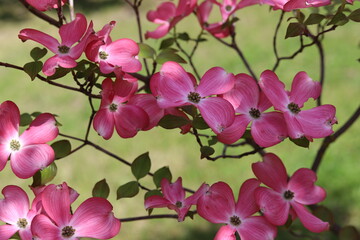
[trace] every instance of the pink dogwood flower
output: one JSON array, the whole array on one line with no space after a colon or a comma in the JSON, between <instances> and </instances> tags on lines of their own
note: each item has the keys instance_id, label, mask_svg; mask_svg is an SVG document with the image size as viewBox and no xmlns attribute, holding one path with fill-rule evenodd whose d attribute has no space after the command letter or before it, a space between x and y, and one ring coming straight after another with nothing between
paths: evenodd
<instances>
[{"instance_id":1,"label":"pink dogwood flower","mask_svg":"<svg viewBox=\"0 0 360 240\"><path fill-rule=\"evenodd\" d=\"M236 79L234 88L221 96L233 105L235 112L240 114L235 117L234 123L217 136L220 141L227 144L231 144L238 140L244 133L248 124L252 121L251 130L251 134L255 142L262 147L270 147L284 140L287 136L287 131L286 124L283 117L283 114L279 112L263 112L272 106L270 102L259 88L254 79L250 76L246 74L239 74L235 76Z\"/></svg>"},{"instance_id":2,"label":"pink dogwood flower","mask_svg":"<svg viewBox=\"0 0 360 240\"><path fill-rule=\"evenodd\" d=\"M317 99L321 92L321 87L319 83L314 81L304 72L297 73L292 83L291 90L289 93L285 91L283 83L278 78L276 74L269 70L265 70L261 75L259 83L260 87L277 110L283 112L287 127L289 136L294 139L305 137L311 141L314 138L322 138L333 134L332 125L337 122L335 116L336 108L332 105L324 105L305 110L301 110L305 102L310 98Z\"/></svg>"},{"instance_id":3,"label":"pink dogwood flower","mask_svg":"<svg viewBox=\"0 0 360 240\"><path fill-rule=\"evenodd\" d=\"M181 20L192 12L196 6L197 0L179 0L177 8L173 2L164 2L160 4L156 10L152 10L147 13L147 19L150 21L160 25L157 29L151 32L147 31L144 38L153 38L157 39L162 37L166 35L170 30L172 28Z\"/></svg>"},{"instance_id":4,"label":"pink dogwood flower","mask_svg":"<svg viewBox=\"0 0 360 240\"><path fill-rule=\"evenodd\" d=\"M276 10L280 9L284 11L291 11L297 9L307 8L312 7L318 7L328 5L331 3L331 0L263 0L263 3L268 5L273 6L273 9Z\"/></svg>"},{"instance_id":5,"label":"pink dogwood flower","mask_svg":"<svg viewBox=\"0 0 360 240\"><path fill-rule=\"evenodd\" d=\"M108 74L114 71L118 78L124 72L131 72L129 73L137 72L141 70L142 66L140 62L137 57L139 50L137 43L132 40L127 38L119 39L115 41L112 41L109 35L114 26L116 22L112 21L104 26L103 29L96 33L92 38L92 39L87 46L85 52L88 59L94 62L99 63L100 71L105 74Z\"/></svg>"},{"instance_id":6,"label":"pink dogwood flower","mask_svg":"<svg viewBox=\"0 0 360 240\"><path fill-rule=\"evenodd\" d=\"M182 186L182 179L180 176L175 183L170 183L168 179L165 178L161 180L161 188L163 196L156 195L148 197L145 201L145 209L156 208L161 208L166 207L177 212L178 216L178 220L179 222L183 221L185 217L192 205L196 205L197 201L202 194L204 194L207 189L207 184L202 184L198 190L192 195L186 198L185 197L185 191Z\"/></svg>"},{"instance_id":7,"label":"pink dogwood flower","mask_svg":"<svg viewBox=\"0 0 360 240\"><path fill-rule=\"evenodd\" d=\"M256 201L259 206L262 213L268 221L275 225L284 225L287 220L291 209L295 212L304 226L304 227L313 232L321 232L329 229L329 223L324 222L313 215L306 209L304 205L309 205L318 203L324 200L326 196L326 193L324 189L314 184L317 179L316 175L312 170L304 168L298 169L288 180L288 176L285 167L280 159L275 154L267 153L263 158L262 162L253 163L252 166L253 171L257 178L271 189L264 187L260 187L256 189L255 194Z\"/></svg>"},{"instance_id":8,"label":"pink dogwood flower","mask_svg":"<svg viewBox=\"0 0 360 240\"><path fill-rule=\"evenodd\" d=\"M61 39L61 45L58 40L51 36L40 31L33 29L25 29L21 30L18 36L22 41L32 40L41 44L47 48L56 55L46 60L44 64L42 69L43 73L47 76L52 76L55 72L57 67L69 68L73 68L77 66L76 60L80 57L86 46L89 35L93 32L92 25L92 21L87 29L87 22L85 16L81 14L76 14L76 18L71 22L60 27L59 32Z\"/></svg>"},{"instance_id":9,"label":"pink dogwood flower","mask_svg":"<svg viewBox=\"0 0 360 240\"><path fill-rule=\"evenodd\" d=\"M31 227L33 235L41 239L55 239L60 240L77 239L81 237L87 237L101 239L107 239L112 238L119 233L121 224L119 220L114 217L112 205L105 198L93 197L82 202L73 214L71 214L70 207L70 192L66 183L59 185L50 185L46 187L42 193L42 205L47 215L41 214L37 215L33 220Z\"/></svg>"},{"instance_id":10,"label":"pink dogwood flower","mask_svg":"<svg viewBox=\"0 0 360 240\"><path fill-rule=\"evenodd\" d=\"M3 188L2 193L5 198L0 200L0 220L6 224L0 226L0 239L5 240L9 239L17 232L18 232L22 240L32 240L31 224L33 219L37 214L38 212L30 208L29 200L27 195L24 190L17 186L10 185Z\"/></svg>"},{"instance_id":11,"label":"pink dogwood flower","mask_svg":"<svg viewBox=\"0 0 360 240\"><path fill-rule=\"evenodd\" d=\"M58 5L59 1L57 0L26 0L27 3L36 9L40 11L47 11L56 8L58 8ZM61 0L61 5L64 5L67 1L68 0Z\"/></svg>"},{"instance_id":12,"label":"pink dogwood flower","mask_svg":"<svg viewBox=\"0 0 360 240\"><path fill-rule=\"evenodd\" d=\"M233 74L224 72L226 71L219 67L214 67L207 71L201 79L200 84L196 87L195 78L184 70L177 62L166 62L163 65L159 73L155 74L150 81L150 85L152 92L156 92L159 106L163 108L178 107L189 105L193 105L199 109L202 116L206 122L214 132L218 134L233 123L235 115L232 105L227 101L219 97L207 97L209 96L218 94L222 94L230 90L234 85L234 78Z\"/></svg>"},{"instance_id":13,"label":"pink dogwood flower","mask_svg":"<svg viewBox=\"0 0 360 240\"><path fill-rule=\"evenodd\" d=\"M55 155L53 149L46 143L55 139L58 135L59 131L56 125L56 120L52 114L46 113L41 114L35 118L28 128L19 137L19 131L20 113L16 104L10 101L5 101L0 106L0 171L4 168L10 156L10 161L11 167L16 176L20 178L28 178L34 175L37 171L46 167L51 164L54 160Z\"/></svg>"},{"instance_id":14,"label":"pink dogwood flower","mask_svg":"<svg viewBox=\"0 0 360 240\"><path fill-rule=\"evenodd\" d=\"M114 127L119 135L124 138L130 138L135 136L139 130L147 129L149 122L149 118L146 112L141 108L132 104L124 104L137 91L137 82L130 82L117 78L114 83L110 78L106 78L102 84L102 98L100 108L94 118L93 125L98 134L107 140L113 135Z\"/></svg>"},{"instance_id":15,"label":"pink dogwood flower","mask_svg":"<svg viewBox=\"0 0 360 240\"><path fill-rule=\"evenodd\" d=\"M254 194L255 189L261 184L257 179L249 179L242 184L239 193L238 200L236 203L235 201L233 193L229 185L223 182L218 182L212 185L209 189L203 196L199 198L197 205L197 211L200 216L212 223L225 223L227 225L220 228L214 240L236 240L235 233L236 231L240 236L241 240L271 240L275 238L277 234L277 229L262 216L251 216L254 214L260 209L256 204Z\"/></svg>"}]
</instances>

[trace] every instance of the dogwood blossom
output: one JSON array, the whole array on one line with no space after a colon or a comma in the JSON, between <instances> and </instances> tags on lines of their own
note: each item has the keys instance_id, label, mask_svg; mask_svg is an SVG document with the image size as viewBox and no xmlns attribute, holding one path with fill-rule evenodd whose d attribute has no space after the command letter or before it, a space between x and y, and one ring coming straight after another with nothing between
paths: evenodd
<instances>
[{"instance_id":1,"label":"dogwood blossom","mask_svg":"<svg viewBox=\"0 0 360 240\"><path fill-rule=\"evenodd\" d=\"M59 0L26 0L27 3L33 7L40 11L45 11L53 9L58 7ZM67 1L68 0L61 0L61 5L64 5Z\"/></svg>"}]
</instances>

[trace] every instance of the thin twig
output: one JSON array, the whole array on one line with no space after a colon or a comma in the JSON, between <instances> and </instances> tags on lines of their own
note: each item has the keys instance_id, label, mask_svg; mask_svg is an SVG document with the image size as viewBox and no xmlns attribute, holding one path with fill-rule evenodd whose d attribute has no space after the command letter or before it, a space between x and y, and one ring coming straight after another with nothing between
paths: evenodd
<instances>
[{"instance_id":1,"label":"thin twig","mask_svg":"<svg viewBox=\"0 0 360 240\"><path fill-rule=\"evenodd\" d=\"M160 215L156 215L144 216L137 217L125 218L118 219L123 223L124 222L128 222L142 220L156 219L169 218L178 219L178 215L164 214Z\"/></svg>"}]
</instances>

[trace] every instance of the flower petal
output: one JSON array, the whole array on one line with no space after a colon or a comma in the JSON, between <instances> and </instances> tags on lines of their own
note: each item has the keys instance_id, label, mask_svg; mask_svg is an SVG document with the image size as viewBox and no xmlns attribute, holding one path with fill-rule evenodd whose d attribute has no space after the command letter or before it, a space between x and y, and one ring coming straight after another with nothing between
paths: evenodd
<instances>
[{"instance_id":1,"label":"flower petal","mask_svg":"<svg viewBox=\"0 0 360 240\"><path fill-rule=\"evenodd\" d=\"M300 203L305 205L309 205L318 203L322 201L326 198L326 193L324 189L318 186L313 185L317 181L316 173L309 169L301 168L296 171L289 180L288 187L294 194L294 200Z\"/></svg>"},{"instance_id":2,"label":"flower petal","mask_svg":"<svg viewBox=\"0 0 360 240\"><path fill-rule=\"evenodd\" d=\"M304 131L302 125L299 120L299 114L295 114L288 112L284 112L284 114L283 115L287 126L288 134L291 137L289 138L295 139L300 138L304 136Z\"/></svg>"},{"instance_id":3,"label":"flower petal","mask_svg":"<svg viewBox=\"0 0 360 240\"><path fill-rule=\"evenodd\" d=\"M22 30L21 30L18 36L22 41L31 40L32 40L41 44L47 48L51 51L56 54L58 53L58 48L60 45L58 41L59 40L57 40L51 36L40 31L33 29L24 29Z\"/></svg>"},{"instance_id":4,"label":"flower petal","mask_svg":"<svg viewBox=\"0 0 360 240\"><path fill-rule=\"evenodd\" d=\"M79 41L86 31L87 23L85 16L83 14L77 13L75 18L72 22L62 25L59 30L59 33L61 37L62 41L62 45L66 45L66 46L70 47L75 43Z\"/></svg>"},{"instance_id":5,"label":"flower petal","mask_svg":"<svg viewBox=\"0 0 360 240\"><path fill-rule=\"evenodd\" d=\"M58 136L59 132L59 130L57 126L56 127L56 122L55 117L51 114L47 113L43 113L36 117L32 122L29 127L20 137L21 142L25 145L34 144L39 144L46 143L53 140Z\"/></svg>"},{"instance_id":6,"label":"flower petal","mask_svg":"<svg viewBox=\"0 0 360 240\"><path fill-rule=\"evenodd\" d=\"M304 206L294 201L291 204L297 215L304 226L306 228L310 231L317 233L325 231L329 229L329 224L328 222L324 222L310 213Z\"/></svg>"},{"instance_id":7,"label":"flower petal","mask_svg":"<svg viewBox=\"0 0 360 240\"><path fill-rule=\"evenodd\" d=\"M105 139L107 140L110 139L114 131L115 122L114 119L114 114L107 109L108 108L102 108L104 109L100 109L95 115L93 123L93 126L96 132Z\"/></svg>"},{"instance_id":8,"label":"flower petal","mask_svg":"<svg viewBox=\"0 0 360 240\"><path fill-rule=\"evenodd\" d=\"M196 90L202 97L204 97L217 94L221 94L225 93L229 91L234 87L234 83L235 79L233 74L231 73L227 73L223 68L217 67L213 67L206 72L201 79L199 84Z\"/></svg>"},{"instance_id":9,"label":"flower petal","mask_svg":"<svg viewBox=\"0 0 360 240\"><path fill-rule=\"evenodd\" d=\"M289 103L289 98L285 90L285 86L279 79L275 73L269 70L267 70L262 73L260 77L259 84L262 90L277 110L283 111L287 111L287 106L290 102Z\"/></svg>"},{"instance_id":10,"label":"flower petal","mask_svg":"<svg viewBox=\"0 0 360 240\"><path fill-rule=\"evenodd\" d=\"M171 203L175 205L178 201L182 202L185 198L185 191L182 186L182 178L180 177L173 183L169 183L169 180L165 178L164 177L161 181L161 189L163 193L164 197L164 198L168 199Z\"/></svg>"},{"instance_id":11,"label":"flower petal","mask_svg":"<svg viewBox=\"0 0 360 240\"><path fill-rule=\"evenodd\" d=\"M54 151L49 145L45 144L37 144L35 145L30 145L22 147L19 151L12 153L11 158L10 164L13 171L17 177L25 179L33 176L37 171L46 167L50 165L54 161L55 155Z\"/></svg>"},{"instance_id":12,"label":"flower petal","mask_svg":"<svg viewBox=\"0 0 360 240\"><path fill-rule=\"evenodd\" d=\"M236 240L236 238L235 234L236 230L227 225L223 226L218 230L218 231L214 239L215 240Z\"/></svg>"},{"instance_id":13,"label":"flower petal","mask_svg":"<svg viewBox=\"0 0 360 240\"><path fill-rule=\"evenodd\" d=\"M17 186L9 185L3 188L2 193L5 198L0 200L0 220L6 223L12 224L17 226L17 221L21 218L26 218L29 211L29 199L27 195L24 190Z\"/></svg>"},{"instance_id":14,"label":"flower petal","mask_svg":"<svg viewBox=\"0 0 360 240\"><path fill-rule=\"evenodd\" d=\"M240 114L242 115L236 115L233 124L223 130L221 133L217 134L217 139L221 142L226 144L230 144L234 143L242 137L248 125L251 120L244 114Z\"/></svg>"},{"instance_id":15,"label":"flower petal","mask_svg":"<svg viewBox=\"0 0 360 240\"><path fill-rule=\"evenodd\" d=\"M257 162L252 164L252 169L257 178L263 183L278 192L281 192L287 188L287 175L285 167L282 162L281 159L274 154L272 153L268 153L263 156L263 161L261 162Z\"/></svg>"},{"instance_id":16,"label":"flower petal","mask_svg":"<svg viewBox=\"0 0 360 240\"><path fill-rule=\"evenodd\" d=\"M47 76L53 76L51 75L55 74L56 68L58 68L60 66L64 68L72 68L77 66L77 62L72 58L68 56L65 55L63 56L56 55L46 60L44 64L42 69L43 73Z\"/></svg>"},{"instance_id":17,"label":"flower petal","mask_svg":"<svg viewBox=\"0 0 360 240\"><path fill-rule=\"evenodd\" d=\"M61 236L61 230L46 216L42 214L38 214L33 220L31 227L32 232L35 237L39 237L41 239L64 240Z\"/></svg>"},{"instance_id":18,"label":"flower petal","mask_svg":"<svg viewBox=\"0 0 360 240\"><path fill-rule=\"evenodd\" d=\"M129 138L134 137L137 133L139 131L143 129L148 126L149 122L149 120L148 116L145 111L141 108L135 105L126 104L126 105L117 106L119 107L115 113L115 128L120 137L125 138Z\"/></svg>"},{"instance_id":19,"label":"flower petal","mask_svg":"<svg viewBox=\"0 0 360 240\"><path fill-rule=\"evenodd\" d=\"M71 226L76 230L74 234L78 237L89 237L94 238L107 239L112 238L118 234L120 230L121 224L119 220L115 218L112 211L113 209L112 205L106 199L98 197L92 197L83 202L77 209L74 214L69 224Z\"/></svg>"},{"instance_id":20,"label":"flower petal","mask_svg":"<svg viewBox=\"0 0 360 240\"><path fill-rule=\"evenodd\" d=\"M18 136L20 117L20 113L19 109L16 104L11 101L4 101L0 106L0 143L8 142L9 141L13 138Z\"/></svg>"},{"instance_id":21,"label":"flower petal","mask_svg":"<svg viewBox=\"0 0 360 240\"><path fill-rule=\"evenodd\" d=\"M231 125L234 121L235 117L235 113L233 108L231 104L227 101L219 97L208 97L210 98L201 99L199 104L195 105L199 108L201 114L205 121L213 131L217 134L221 133L225 129Z\"/></svg>"},{"instance_id":22,"label":"flower petal","mask_svg":"<svg viewBox=\"0 0 360 240\"><path fill-rule=\"evenodd\" d=\"M161 196L155 195L154 195L145 199L145 209L154 208L160 208L167 207L172 204L171 203L169 200Z\"/></svg>"},{"instance_id":23,"label":"flower petal","mask_svg":"<svg viewBox=\"0 0 360 240\"><path fill-rule=\"evenodd\" d=\"M319 82L314 81L308 76L306 72L300 72L296 74L292 83L291 91L290 96L290 101L295 103L299 105L300 108L302 108L304 103L307 102L309 98L317 99L320 95L321 91L321 86Z\"/></svg>"},{"instance_id":24,"label":"flower petal","mask_svg":"<svg viewBox=\"0 0 360 240\"><path fill-rule=\"evenodd\" d=\"M238 216L242 219L246 218L250 216L259 210L259 208L256 204L255 199L255 189L259 187L260 183L261 182L256 179L252 178L245 181L242 185L239 192L238 199L238 200L236 204L236 212Z\"/></svg>"},{"instance_id":25,"label":"flower petal","mask_svg":"<svg viewBox=\"0 0 360 240\"><path fill-rule=\"evenodd\" d=\"M277 234L277 228L268 222L264 217L260 216L255 216L253 217L248 218L244 219L237 229L239 233L241 239L246 240L274 240Z\"/></svg>"},{"instance_id":26,"label":"flower petal","mask_svg":"<svg viewBox=\"0 0 360 240\"><path fill-rule=\"evenodd\" d=\"M5 224L7 225L1 225L0 228L0 239L4 240L11 239L12 236L17 232L19 228L17 226L13 225L9 225Z\"/></svg>"}]
</instances>

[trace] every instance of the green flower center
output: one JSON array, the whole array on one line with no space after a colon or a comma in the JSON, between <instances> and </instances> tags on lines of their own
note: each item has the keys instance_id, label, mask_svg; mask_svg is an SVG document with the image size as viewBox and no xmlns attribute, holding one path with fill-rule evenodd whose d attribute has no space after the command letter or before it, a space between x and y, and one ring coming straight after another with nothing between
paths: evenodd
<instances>
[{"instance_id":1,"label":"green flower center","mask_svg":"<svg viewBox=\"0 0 360 240\"><path fill-rule=\"evenodd\" d=\"M230 219L230 223L234 226L239 226L241 223L241 221L239 217L234 215L234 217L233 215Z\"/></svg>"},{"instance_id":2,"label":"green flower center","mask_svg":"<svg viewBox=\"0 0 360 240\"><path fill-rule=\"evenodd\" d=\"M291 102L288 106L288 108L292 113L297 114L301 111L300 106L299 108L298 104Z\"/></svg>"},{"instance_id":3,"label":"green flower center","mask_svg":"<svg viewBox=\"0 0 360 240\"><path fill-rule=\"evenodd\" d=\"M260 118L261 114L259 110L255 108L251 108L249 112L250 116L255 119L256 119Z\"/></svg>"},{"instance_id":4,"label":"green flower center","mask_svg":"<svg viewBox=\"0 0 360 240\"><path fill-rule=\"evenodd\" d=\"M284 197L286 200L292 200L294 197L294 193L292 191L288 190L286 192L285 190Z\"/></svg>"},{"instance_id":5,"label":"green flower center","mask_svg":"<svg viewBox=\"0 0 360 240\"><path fill-rule=\"evenodd\" d=\"M105 60L106 60L109 55L104 51L100 51L99 54L100 59Z\"/></svg>"},{"instance_id":6,"label":"green flower center","mask_svg":"<svg viewBox=\"0 0 360 240\"><path fill-rule=\"evenodd\" d=\"M195 92L190 92L187 97L189 98L187 99L191 102L195 103L199 103L201 99L200 94Z\"/></svg>"},{"instance_id":7,"label":"green flower center","mask_svg":"<svg viewBox=\"0 0 360 240\"><path fill-rule=\"evenodd\" d=\"M27 220L24 218L20 218L17 223L17 226L20 228L24 228L22 229L26 228L26 227L28 224Z\"/></svg>"},{"instance_id":8,"label":"green flower center","mask_svg":"<svg viewBox=\"0 0 360 240\"><path fill-rule=\"evenodd\" d=\"M109 107L109 109L111 112L115 112L118 108L118 105L113 103L111 103Z\"/></svg>"},{"instance_id":9,"label":"green flower center","mask_svg":"<svg viewBox=\"0 0 360 240\"><path fill-rule=\"evenodd\" d=\"M181 201L177 201L175 205L176 205L177 208L181 208L183 205Z\"/></svg>"},{"instance_id":10,"label":"green flower center","mask_svg":"<svg viewBox=\"0 0 360 240\"><path fill-rule=\"evenodd\" d=\"M69 52L70 48L64 45L60 45L62 46L58 46L58 51L63 54L65 54Z\"/></svg>"},{"instance_id":11,"label":"green flower center","mask_svg":"<svg viewBox=\"0 0 360 240\"><path fill-rule=\"evenodd\" d=\"M67 226L63 228L62 231L62 235L64 238L68 238L72 237L75 233L75 229L73 228L72 227L72 226Z\"/></svg>"},{"instance_id":12,"label":"green flower center","mask_svg":"<svg viewBox=\"0 0 360 240\"><path fill-rule=\"evenodd\" d=\"M226 6L225 7L226 12L227 11L231 11L232 10L232 6L228 5Z\"/></svg>"},{"instance_id":13,"label":"green flower center","mask_svg":"<svg viewBox=\"0 0 360 240\"><path fill-rule=\"evenodd\" d=\"M14 139L12 141L11 139L10 145L10 149L13 151L19 151L21 146L19 141Z\"/></svg>"}]
</instances>

